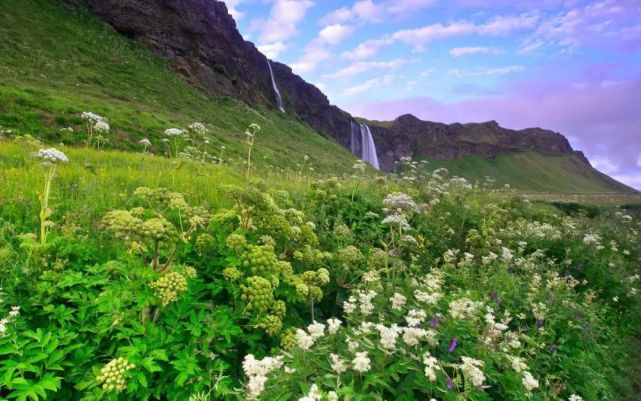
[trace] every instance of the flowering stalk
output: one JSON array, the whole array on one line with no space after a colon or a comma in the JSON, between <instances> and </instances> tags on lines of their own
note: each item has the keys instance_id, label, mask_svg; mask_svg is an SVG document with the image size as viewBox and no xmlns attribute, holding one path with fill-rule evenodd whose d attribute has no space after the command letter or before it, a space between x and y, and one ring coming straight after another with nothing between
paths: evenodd
<instances>
[{"instance_id":1,"label":"flowering stalk","mask_svg":"<svg viewBox=\"0 0 641 401\"><path fill-rule=\"evenodd\" d=\"M68 162L67 156L62 152L54 148L49 149L40 149L36 156L37 157L44 160L42 166L44 170L45 184L44 192L40 198L41 205L40 218L40 240L42 245L46 244L47 227L52 224L47 219L53 212L49 207L49 199L51 191L51 184L55 175L56 165L57 162Z\"/></svg>"},{"instance_id":2,"label":"flowering stalk","mask_svg":"<svg viewBox=\"0 0 641 401\"><path fill-rule=\"evenodd\" d=\"M258 124L253 123L249 127L249 129L245 131L246 137L246 144L248 148L247 159L247 165L246 178L248 179L250 175L251 171L251 158L252 150L255 138L255 135L259 132L261 128Z\"/></svg>"}]
</instances>

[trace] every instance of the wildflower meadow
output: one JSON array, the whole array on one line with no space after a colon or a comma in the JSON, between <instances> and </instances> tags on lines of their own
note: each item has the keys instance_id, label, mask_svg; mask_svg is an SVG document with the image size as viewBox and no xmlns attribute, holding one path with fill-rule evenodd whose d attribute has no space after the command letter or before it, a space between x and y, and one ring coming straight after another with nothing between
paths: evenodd
<instances>
[{"instance_id":1,"label":"wildflower meadow","mask_svg":"<svg viewBox=\"0 0 641 401\"><path fill-rule=\"evenodd\" d=\"M210 147L207 126L200 122L140 141L136 152L109 151L109 124L105 118L87 111L75 132L84 147L44 145L31 136L10 136L0 143L0 400L297 400L301 401L370 400L523 400L595 401L636 399L639 391L641 328L641 210L633 205L564 207L562 203L526 198L508 188L496 188L490 180L474 183L405 158L397 174L383 175L358 161L350 171L316 172L307 156L301 154L296 168L281 171L261 160L261 127L252 123L243 139L246 151L234 160L226 158L223 146Z\"/></svg>"}]
</instances>

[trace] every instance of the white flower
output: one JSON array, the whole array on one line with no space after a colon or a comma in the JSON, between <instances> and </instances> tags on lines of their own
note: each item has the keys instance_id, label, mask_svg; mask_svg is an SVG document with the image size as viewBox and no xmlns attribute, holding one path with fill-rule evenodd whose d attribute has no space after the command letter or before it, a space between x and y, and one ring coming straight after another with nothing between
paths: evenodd
<instances>
[{"instance_id":1,"label":"white flower","mask_svg":"<svg viewBox=\"0 0 641 401\"><path fill-rule=\"evenodd\" d=\"M381 345L384 348L388 350L394 350L396 346L396 341L401 329L395 324L389 327L385 326L386 325L378 324L377 328L379 332Z\"/></svg>"},{"instance_id":2,"label":"white flower","mask_svg":"<svg viewBox=\"0 0 641 401\"><path fill-rule=\"evenodd\" d=\"M426 352L423 356L423 362L425 365L425 374L428 379L433 382L436 381L436 370L441 370L441 368L438 364L438 360L431 356L430 352Z\"/></svg>"},{"instance_id":3,"label":"white flower","mask_svg":"<svg viewBox=\"0 0 641 401\"><path fill-rule=\"evenodd\" d=\"M346 371L347 371L347 366L344 361L339 355L332 353L330 355L332 369L337 373L342 373Z\"/></svg>"},{"instance_id":4,"label":"white flower","mask_svg":"<svg viewBox=\"0 0 641 401\"><path fill-rule=\"evenodd\" d=\"M52 163L61 162L65 162L65 163L69 161L68 157L62 152L53 147L48 149L41 149L37 152L36 157L40 158Z\"/></svg>"},{"instance_id":5,"label":"white flower","mask_svg":"<svg viewBox=\"0 0 641 401\"><path fill-rule=\"evenodd\" d=\"M401 310L405 304L407 299L406 297L399 293L395 293L390 299L392 305L392 309L399 310Z\"/></svg>"},{"instance_id":6,"label":"white flower","mask_svg":"<svg viewBox=\"0 0 641 401\"><path fill-rule=\"evenodd\" d=\"M410 310L405 318L406 322L407 322L408 326L413 327L419 326L425 319L426 318L426 314L423 310L419 310L413 309L411 310Z\"/></svg>"},{"instance_id":7,"label":"white flower","mask_svg":"<svg viewBox=\"0 0 641 401\"><path fill-rule=\"evenodd\" d=\"M438 292L432 292L431 294L417 289L414 293L414 297L415 297L417 301L425 303L429 305L436 305L438 301L442 296L442 294Z\"/></svg>"},{"instance_id":8,"label":"white flower","mask_svg":"<svg viewBox=\"0 0 641 401\"><path fill-rule=\"evenodd\" d=\"M518 357L509 356L508 358L511 360L511 365L514 370L518 373L519 373L527 369L527 365L523 362L522 358Z\"/></svg>"},{"instance_id":9,"label":"white flower","mask_svg":"<svg viewBox=\"0 0 641 401\"><path fill-rule=\"evenodd\" d=\"M83 112L81 116L82 119L86 121L89 121L95 123L99 122L104 120L104 118L98 115L91 112Z\"/></svg>"},{"instance_id":10,"label":"white flower","mask_svg":"<svg viewBox=\"0 0 641 401\"><path fill-rule=\"evenodd\" d=\"M583 398L581 396L574 394L573 394L569 397L569 401L583 401Z\"/></svg>"},{"instance_id":11,"label":"white flower","mask_svg":"<svg viewBox=\"0 0 641 401\"><path fill-rule=\"evenodd\" d=\"M403 340L406 344L410 346L414 346L418 345L421 340L427 337L428 333L427 331L421 328L411 327L407 327L403 329Z\"/></svg>"},{"instance_id":12,"label":"white flower","mask_svg":"<svg viewBox=\"0 0 641 401\"><path fill-rule=\"evenodd\" d=\"M327 320L329 334L335 334L338 330L340 327L342 323L339 319L333 318L331 318Z\"/></svg>"},{"instance_id":13,"label":"white flower","mask_svg":"<svg viewBox=\"0 0 641 401\"><path fill-rule=\"evenodd\" d=\"M523 373L522 383L528 391L531 391L539 387L539 384L538 380L534 378L530 372L526 371Z\"/></svg>"},{"instance_id":14,"label":"white flower","mask_svg":"<svg viewBox=\"0 0 641 401\"><path fill-rule=\"evenodd\" d=\"M107 133L110 131L110 127L108 123L104 121L97 121L94 126L94 130L98 133L106 134Z\"/></svg>"},{"instance_id":15,"label":"white flower","mask_svg":"<svg viewBox=\"0 0 641 401\"><path fill-rule=\"evenodd\" d=\"M309 333L314 340L323 337L325 334L325 325L321 323L315 322L314 322L308 326L307 329Z\"/></svg>"},{"instance_id":16,"label":"white flower","mask_svg":"<svg viewBox=\"0 0 641 401\"><path fill-rule=\"evenodd\" d=\"M319 401L322 399L322 395L319 390L318 386L314 383L310 388L309 392L305 397L299 398L299 401Z\"/></svg>"},{"instance_id":17,"label":"white flower","mask_svg":"<svg viewBox=\"0 0 641 401\"><path fill-rule=\"evenodd\" d=\"M297 329L295 336L297 340L298 346L300 348L304 350L308 350L313 346L314 342L314 338L306 333L305 331L301 329Z\"/></svg>"},{"instance_id":18,"label":"white flower","mask_svg":"<svg viewBox=\"0 0 641 401\"><path fill-rule=\"evenodd\" d=\"M479 360L463 356L462 359L463 363L458 366L462 371L466 377L466 379L470 380L476 387L482 386L485 380L485 377L480 367L484 365L484 362Z\"/></svg>"},{"instance_id":19,"label":"white flower","mask_svg":"<svg viewBox=\"0 0 641 401\"><path fill-rule=\"evenodd\" d=\"M195 133L199 134L203 134L207 132L207 129L205 125L199 122L195 122L190 125L189 126L188 128Z\"/></svg>"},{"instance_id":20,"label":"white flower","mask_svg":"<svg viewBox=\"0 0 641 401\"><path fill-rule=\"evenodd\" d=\"M169 128L164 131L165 136L170 136L168 137L177 136L181 136L183 135L183 131L179 129L175 128Z\"/></svg>"},{"instance_id":21,"label":"white flower","mask_svg":"<svg viewBox=\"0 0 641 401\"><path fill-rule=\"evenodd\" d=\"M150 146L152 145L149 139L145 138L141 140L138 143L145 146Z\"/></svg>"},{"instance_id":22,"label":"white flower","mask_svg":"<svg viewBox=\"0 0 641 401\"><path fill-rule=\"evenodd\" d=\"M329 391L327 395L327 397L328 401L338 401L339 398L337 393L334 391Z\"/></svg>"},{"instance_id":23,"label":"white flower","mask_svg":"<svg viewBox=\"0 0 641 401\"><path fill-rule=\"evenodd\" d=\"M357 352L352 362L352 368L356 371L362 373L369 371L371 367L371 361L369 357L367 352Z\"/></svg>"},{"instance_id":24,"label":"white flower","mask_svg":"<svg viewBox=\"0 0 641 401\"><path fill-rule=\"evenodd\" d=\"M254 399L258 398L264 389L268 374L279 368L283 365L282 356L274 357L267 357L261 360L258 360L251 354L245 356L242 366L245 373L249 378L247 385L248 399Z\"/></svg>"}]
</instances>

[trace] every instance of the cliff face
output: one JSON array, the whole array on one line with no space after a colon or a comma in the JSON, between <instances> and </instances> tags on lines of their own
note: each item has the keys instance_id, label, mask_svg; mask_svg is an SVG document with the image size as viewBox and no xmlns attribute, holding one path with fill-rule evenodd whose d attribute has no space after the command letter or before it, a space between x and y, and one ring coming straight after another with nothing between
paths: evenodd
<instances>
[{"instance_id":1,"label":"cliff face","mask_svg":"<svg viewBox=\"0 0 641 401\"><path fill-rule=\"evenodd\" d=\"M86 7L119 33L141 43L168 62L186 81L208 94L229 96L243 101L256 108L275 108L274 96L266 57L251 43L244 40L238 31L234 20L223 2L214 0L62 0L77 6ZM492 158L501 153L529 150L547 154L572 153L572 149L566 139L560 134L537 128L516 131L502 128L495 121L479 124L446 124L422 121L412 115L404 115L391 122L370 124L383 171L392 171L396 160L405 156L424 156L448 160L470 155ZM297 115L320 133L333 139L346 148L350 147L352 117L346 112L331 104L321 91L298 76L287 65L273 62L273 71L288 113Z\"/></svg>"},{"instance_id":2,"label":"cliff face","mask_svg":"<svg viewBox=\"0 0 641 401\"><path fill-rule=\"evenodd\" d=\"M429 157L445 161L471 155L475 155L485 158L493 158L502 153L532 151L547 155L558 154L570 154L575 152L565 137L559 133L539 128L530 128L518 131L504 128L494 121L479 123L459 124L446 124L421 120L412 115L404 115L391 122L370 122L369 124L377 146L381 168L385 171L393 170L395 161L403 157Z\"/></svg>"},{"instance_id":3,"label":"cliff face","mask_svg":"<svg viewBox=\"0 0 641 401\"><path fill-rule=\"evenodd\" d=\"M238 31L235 22L223 2L212 0L64 0L73 5L87 7L96 15L118 32L141 43L155 53L169 62L176 72L192 85L211 95L223 95L239 99L256 108L274 107L274 97L266 57L250 42L245 41ZM349 114L330 104L326 96L314 86L306 82L285 65L273 62L274 74L284 99L287 112L293 111L315 129L345 145L345 138L349 139Z\"/></svg>"}]
</instances>

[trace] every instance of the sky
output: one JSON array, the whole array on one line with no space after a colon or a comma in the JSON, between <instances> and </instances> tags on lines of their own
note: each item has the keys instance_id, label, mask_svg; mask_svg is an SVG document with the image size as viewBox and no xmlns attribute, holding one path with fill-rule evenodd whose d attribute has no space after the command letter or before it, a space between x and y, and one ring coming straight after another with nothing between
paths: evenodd
<instances>
[{"instance_id":1,"label":"sky","mask_svg":"<svg viewBox=\"0 0 641 401\"><path fill-rule=\"evenodd\" d=\"M629 185L641 190L641 0L612 0L590 1L565 0L226 0L227 5L245 39L253 42L269 58L289 65L299 75L322 90L332 102L356 116L378 120L390 120L409 112L422 119L447 123L497 120L502 127L518 129L536 126L562 132L576 149L582 150L597 169Z\"/></svg>"}]
</instances>

